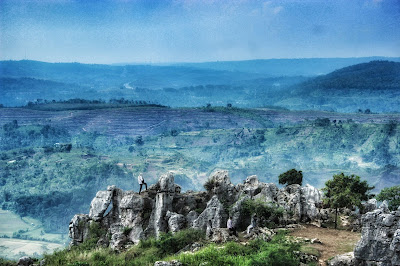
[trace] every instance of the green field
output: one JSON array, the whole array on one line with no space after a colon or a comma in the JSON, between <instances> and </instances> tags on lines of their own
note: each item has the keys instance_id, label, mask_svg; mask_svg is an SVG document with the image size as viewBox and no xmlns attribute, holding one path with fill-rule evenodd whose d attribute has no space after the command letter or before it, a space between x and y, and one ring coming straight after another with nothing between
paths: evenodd
<instances>
[{"instance_id":1,"label":"green field","mask_svg":"<svg viewBox=\"0 0 400 266\"><path fill-rule=\"evenodd\" d=\"M0 257L11 259L18 259L24 255L33 256L40 256L46 253L50 253L57 249L64 248L67 243L69 242L66 234L57 234L45 233L42 225L38 220L28 217L21 218L21 217L9 211L0 210ZM36 241L40 239L45 241ZM19 238L12 238L16 237L17 234ZM26 239L19 239L21 238L28 238ZM29 240L34 239L36 240Z\"/></svg>"}]
</instances>

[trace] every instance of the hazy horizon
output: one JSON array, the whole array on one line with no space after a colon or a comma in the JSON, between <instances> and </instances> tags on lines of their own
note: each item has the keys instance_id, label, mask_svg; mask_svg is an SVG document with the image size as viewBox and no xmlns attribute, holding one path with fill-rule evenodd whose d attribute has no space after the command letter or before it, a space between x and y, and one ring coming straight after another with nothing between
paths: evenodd
<instances>
[{"instance_id":1,"label":"hazy horizon","mask_svg":"<svg viewBox=\"0 0 400 266\"><path fill-rule=\"evenodd\" d=\"M337 58L381 56L386 57L400 57L400 2L396 0L314 1L285 0L267 1L189 0L159 1L155 0L145 1L114 0L92 1L65 0L45 1L32 0L28 1L5 0L0 2L0 60L21 60L25 59L48 62L73 62L103 64L183 63L190 62L238 61L262 59Z\"/></svg>"}]
</instances>

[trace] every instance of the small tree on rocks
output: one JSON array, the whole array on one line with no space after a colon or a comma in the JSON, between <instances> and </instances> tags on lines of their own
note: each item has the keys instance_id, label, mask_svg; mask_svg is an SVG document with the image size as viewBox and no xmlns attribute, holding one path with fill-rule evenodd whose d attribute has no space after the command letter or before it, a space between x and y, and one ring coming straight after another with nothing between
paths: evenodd
<instances>
[{"instance_id":1,"label":"small tree on rocks","mask_svg":"<svg viewBox=\"0 0 400 266\"><path fill-rule=\"evenodd\" d=\"M369 193L374 187L370 187L366 181L360 181L360 177L353 175L347 176L342 173L334 176L333 175L333 179L327 181L323 190L325 195L324 202L326 204L331 208L335 208L335 229L337 228L337 224L338 208L351 208L355 206L362 208L361 201L366 201L375 195Z\"/></svg>"},{"instance_id":2,"label":"small tree on rocks","mask_svg":"<svg viewBox=\"0 0 400 266\"><path fill-rule=\"evenodd\" d=\"M302 171L297 171L296 169L292 169L288 171L279 175L279 184L285 184L289 185L296 184L302 185L302 181L303 177Z\"/></svg>"}]
</instances>

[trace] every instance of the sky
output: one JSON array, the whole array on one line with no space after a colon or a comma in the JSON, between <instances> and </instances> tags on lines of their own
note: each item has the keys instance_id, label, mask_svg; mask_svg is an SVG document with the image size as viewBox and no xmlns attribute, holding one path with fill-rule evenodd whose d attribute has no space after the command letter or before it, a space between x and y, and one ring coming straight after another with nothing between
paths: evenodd
<instances>
[{"instance_id":1,"label":"sky","mask_svg":"<svg viewBox=\"0 0 400 266\"><path fill-rule=\"evenodd\" d=\"M0 60L17 60L26 59L50 62L115 63L161 63L223 61L280 58L310 58L379 56L400 57L400 0L274 0L268 1L246 0L73 0L0 0Z\"/></svg>"}]
</instances>

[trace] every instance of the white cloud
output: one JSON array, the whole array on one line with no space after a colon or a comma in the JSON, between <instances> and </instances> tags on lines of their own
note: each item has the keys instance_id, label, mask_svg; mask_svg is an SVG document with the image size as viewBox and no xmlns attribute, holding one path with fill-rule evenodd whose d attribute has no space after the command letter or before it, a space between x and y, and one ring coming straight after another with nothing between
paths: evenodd
<instances>
[{"instance_id":1,"label":"white cloud","mask_svg":"<svg viewBox=\"0 0 400 266\"><path fill-rule=\"evenodd\" d=\"M283 7L281 6L277 6L279 7L275 7L273 10L273 13L276 14L280 13L283 9Z\"/></svg>"}]
</instances>

